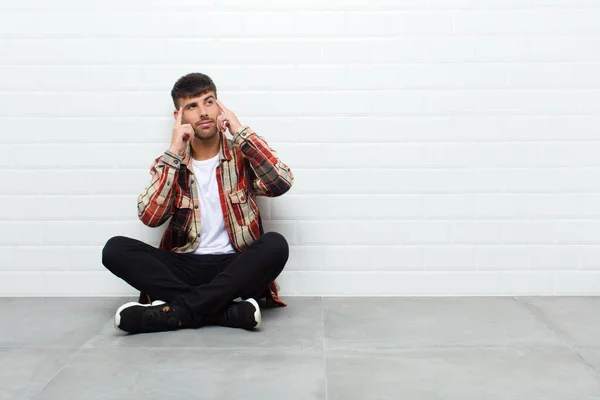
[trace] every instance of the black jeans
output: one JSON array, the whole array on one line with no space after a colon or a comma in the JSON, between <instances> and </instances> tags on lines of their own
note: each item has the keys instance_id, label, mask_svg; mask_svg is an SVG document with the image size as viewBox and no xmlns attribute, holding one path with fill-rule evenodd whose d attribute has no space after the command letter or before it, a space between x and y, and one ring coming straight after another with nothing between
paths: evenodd
<instances>
[{"instance_id":1,"label":"black jeans","mask_svg":"<svg viewBox=\"0 0 600 400\"><path fill-rule=\"evenodd\" d=\"M106 268L135 288L147 294L152 298L183 305L187 310L195 323L202 325L207 316L213 315L226 306L235 298L257 298L266 290L268 285L282 272L289 255L289 249L286 239L278 233L268 232L255 241L243 252L221 255L198 255L190 253L176 253L159 249L135 239L119 236L109 239L102 251L102 262Z\"/></svg>"}]
</instances>

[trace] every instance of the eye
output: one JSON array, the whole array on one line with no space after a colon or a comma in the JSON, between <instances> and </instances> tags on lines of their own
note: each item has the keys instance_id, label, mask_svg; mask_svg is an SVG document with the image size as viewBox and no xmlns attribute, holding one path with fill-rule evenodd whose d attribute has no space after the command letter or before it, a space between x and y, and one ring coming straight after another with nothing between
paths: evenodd
<instances>
[{"instance_id":1,"label":"eye","mask_svg":"<svg viewBox=\"0 0 600 400\"><path fill-rule=\"evenodd\" d=\"M208 100L207 103L208 105L212 105L214 101L212 100Z\"/></svg>"}]
</instances>

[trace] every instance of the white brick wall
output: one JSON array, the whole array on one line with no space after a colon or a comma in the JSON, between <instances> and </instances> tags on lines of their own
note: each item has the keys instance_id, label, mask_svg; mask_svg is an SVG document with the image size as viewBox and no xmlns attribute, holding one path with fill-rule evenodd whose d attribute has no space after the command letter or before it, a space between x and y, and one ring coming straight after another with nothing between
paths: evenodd
<instances>
[{"instance_id":1,"label":"white brick wall","mask_svg":"<svg viewBox=\"0 0 600 400\"><path fill-rule=\"evenodd\" d=\"M156 244L161 231L144 227L136 218L136 195L147 183L149 163L167 147L172 125L170 90L177 77L194 70L214 77L223 102L269 141L296 174L295 188L282 198L260 202L269 229L284 233L291 244L291 259L281 279L284 294L383 295L535 295L598 294L600 288L600 0L129 0L69 0L20 2L0 0L0 267L0 295L62 295L135 293L104 270L100 257L101 247L111 235L128 235Z\"/></svg>"}]
</instances>

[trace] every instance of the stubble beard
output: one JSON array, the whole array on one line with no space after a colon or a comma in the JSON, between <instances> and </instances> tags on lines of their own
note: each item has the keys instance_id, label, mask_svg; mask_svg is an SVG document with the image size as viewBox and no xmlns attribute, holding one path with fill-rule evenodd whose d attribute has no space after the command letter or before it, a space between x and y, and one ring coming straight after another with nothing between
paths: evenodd
<instances>
[{"instance_id":1,"label":"stubble beard","mask_svg":"<svg viewBox=\"0 0 600 400\"><path fill-rule=\"evenodd\" d=\"M195 138L204 141L213 139L218 132L217 126L213 126L209 131L199 128L198 130L195 126L194 128Z\"/></svg>"}]
</instances>

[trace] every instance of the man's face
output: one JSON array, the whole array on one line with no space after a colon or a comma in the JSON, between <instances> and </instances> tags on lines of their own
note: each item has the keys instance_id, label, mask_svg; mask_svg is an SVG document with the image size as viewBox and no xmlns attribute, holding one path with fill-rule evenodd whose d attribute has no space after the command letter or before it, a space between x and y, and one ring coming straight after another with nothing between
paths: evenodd
<instances>
[{"instance_id":1,"label":"man's face","mask_svg":"<svg viewBox=\"0 0 600 400\"><path fill-rule=\"evenodd\" d=\"M191 124L194 130L196 139L205 140L212 139L218 132L218 128L216 122L217 117L220 113L220 109L217 105L214 92L210 91L200 96L191 98L180 99L179 104L183 109L182 124Z\"/></svg>"}]
</instances>

